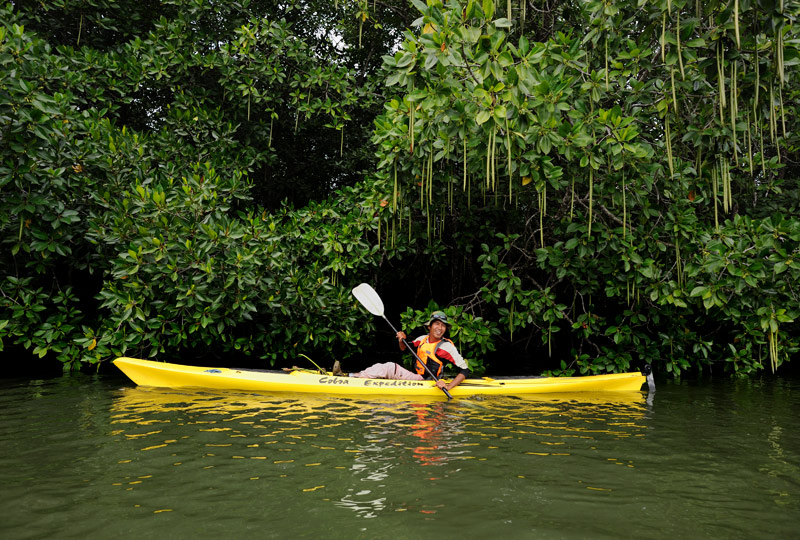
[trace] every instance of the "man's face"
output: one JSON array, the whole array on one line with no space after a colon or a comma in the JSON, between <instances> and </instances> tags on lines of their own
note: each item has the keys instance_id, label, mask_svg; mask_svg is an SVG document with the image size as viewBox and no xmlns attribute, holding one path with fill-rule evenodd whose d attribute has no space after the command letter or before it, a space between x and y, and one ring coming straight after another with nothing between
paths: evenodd
<instances>
[{"instance_id":1,"label":"man's face","mask_svg":"<svg viewBox=\"0 0 800 540\"><path fill-rule=\"evenodd\" d=\"M437 320L432 323L430 327L430 336L436 339L441 339L447 330L447 326L442 322Z\"/></svg>"}]
</instances>

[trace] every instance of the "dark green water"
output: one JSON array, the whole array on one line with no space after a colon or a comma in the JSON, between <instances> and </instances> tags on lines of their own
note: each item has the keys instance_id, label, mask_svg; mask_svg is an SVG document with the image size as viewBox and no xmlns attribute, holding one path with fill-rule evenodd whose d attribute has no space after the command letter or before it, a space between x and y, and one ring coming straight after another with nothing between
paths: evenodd
<instances>
[{"instance_id":1,"label":"dark green water","mask_svg":"<svg viewBox=\"0 0 800 540\"><path fill-rule=\"evenodd\" d=\"M798 538L800 534L800 384L786 381L716 381L699 384L662 383L652 399L637 395L615 399L591 397L462 399L451 402L193 392L137 388L120 378L69 377L44 381L0 380L0 481L3 503L0 537L7 540L43 538L295 538L400 539L495 538L694 538Z\"/></svg>"}]
</instances>

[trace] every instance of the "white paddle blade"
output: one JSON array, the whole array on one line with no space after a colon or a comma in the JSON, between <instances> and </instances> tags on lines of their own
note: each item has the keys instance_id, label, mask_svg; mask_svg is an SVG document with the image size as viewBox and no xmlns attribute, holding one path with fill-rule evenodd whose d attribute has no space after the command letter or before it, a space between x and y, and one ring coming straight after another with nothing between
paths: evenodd
<instances>
[{"instance_id":1,"label":"white paddle blade","mask_svg":"<svg viewBox=\"0 0 800 540\"><path fill-rule=\"evenodd\" d=\"M363 283L353 288L352 293L359 302L370 312L374 315L384 317L384 308L382 300L373 288L369 284Z\"/></svg>"}]
</instances>

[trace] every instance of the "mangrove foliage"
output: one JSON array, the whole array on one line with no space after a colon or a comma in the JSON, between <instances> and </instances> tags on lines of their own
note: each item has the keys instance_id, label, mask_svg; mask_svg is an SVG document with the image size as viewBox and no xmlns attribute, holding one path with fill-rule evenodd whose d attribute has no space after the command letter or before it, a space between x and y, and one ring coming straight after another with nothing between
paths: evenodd
<instances>
[{"instance_id":1,"label":"mangrove foliage","mask_svg":"<svg viewBox=\"0 0 800 540\"><path fill-rule=\"evenodd\" d=\"M59 361L69 370L107 362L120 355L173 360L211 356L233 363L247 357L271 366L296 363L298 354L365 364L394 343L349 293L361 281L372 283L407 330L420 327L430 309L443 309L455 319L452 337L476 371L587 374L633 370L648 364L671 375L713 369L739 374L777 370L800 350L800 137L798 133L800 36L798 4L779 0L679 1L382 0L232 1L174 0L58 0L51 2L6 2L0 9L0 134L0 344Z\"/></svg>"}]
</instances>

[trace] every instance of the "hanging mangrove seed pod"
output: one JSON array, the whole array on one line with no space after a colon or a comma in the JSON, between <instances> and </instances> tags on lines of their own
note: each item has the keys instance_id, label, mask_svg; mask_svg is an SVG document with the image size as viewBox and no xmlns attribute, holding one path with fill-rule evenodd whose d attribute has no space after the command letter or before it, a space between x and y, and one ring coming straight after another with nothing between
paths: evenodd
<instances>
[{"instance_id":1,"label":"hanging mangrove seed pod","mask_svg":"<svg viewBox=\"0 0 800 540\"><path fill-rule=\"evenodd\" d=\"M575 189L575 181L574 176L571 183L571 193L570 206L569 221L571 222L573 221L574 213Z\"/></svg>"},{"instance_id":2,"label":"hanging mangrove seed pod","mask_svg":"<svg viewBox=\"0 0 800 540\"><path fill-rule=\"evenodd\" d=\"M623 239L627 238L626 237L627 225L627 206L626 201L627 197L626 192L626 185L625 181L624 168L622 170L622 191L623 213Z\"/></svg>"},{"instance_id":3,"label":"hanging mangrove seed pod","mask_svg":"<svg viewBox=\"0 0 800 540\"><path fill-rule=\"evenodd\" d=\"M750 112L748 108L747 113L747 127L748 155L749 171L752 177L753 173L754 175L754 170L752 154L751 126Z\"/></svg>"},{"instance_id":4,"label":"hanging mangrove seed pod","mask_svg":"<svg viewBox=\"0 0 800 540\"><path fill-rule=\"evenodd\" d=\"M736 130L736 118L738 105L737 100L737 62L732 60L731 65L730 103L730 114L732 137L732 141L734 156L734 165L738 163L737 141Z\"/></svg>"},{"instance_id":5,"label":"hanging mangrove seed pod","mask_svg":"<svg viewBox=\"0 0 800 540\"><path fill-rule=\"evenodd\" d=\"M717 65L719 92L719 102L720 124L724 125L725 122L724 117L724 109L726 105L725 86L724 78L725 79L723 63L724 65L724 51L721 42L717 49Z\"/></svg>"},{"instance_id":6,"label":"hanging mangrove seed pod","mask_svg":"<svg viewBox=\"0 0 800 540\"><path fill-rule=\"evenodd\" d=\"M784 140L787 136L785 118L785 110L782 97L782 89L779 85L779 103L781 119Z\"/></svg>"},{"instance_id":7,"label":"hanging mangrove seed pod","mask_svg":"<svg viewBox=\"0 0 800 540\"><path fill-rule=\"evenodd\" d=\"M609 91L609 79L608 56L608 32L606 32L605 37L605 81L606 91Z\"/></svg>"},{"instance_id":8,"label":"hanging mangrove seed pod","mask_svg":"<svg viewBox=\"0 0 800 540\"><path fill-rule=\"evenodd\" d=\"M758 116L757 113L759 97L760 85L760 63L758 53L758 38L757 34L754 38L755 44L754 48L755 52L755 83L753 103L754 120L758 121L757 120Z\"/></svg>"},{"instance_id":9,"label":"hanging mangrove seed pod","mask_svg":"<svg viewBox=\"0 0 800 540\"><path fill-rule=\"evenodd\" d=\"M674 68L670 65L670 76L671 84L672 100L676 115L678 112L678 104L676 94L675 82L674 77Z\"/></svg>"},{"instance_id":10,"label":"hanging mangrove seed pod","mask_svg":"<svg viewBox=\"0 0 800 540\"><path fill-rule=\"evenodd\" d=\"M513 178L512 169L512 155L511 144L510 131L507 116L505 120L506 126L506 135L507 157L507 165L509 181L509 203L512 198L512 176Z\"/></svg>"},{"instance_id":11,"label":"hanging mangrove seed pod","mask_svg":"<svg viewBox=\"0 0 800 540\"><path fill-rule=\"evenodd\" d=\"M394 213L398 212L397 211L398 186L397 171L397 159L395 158L393 165L393 177L394 182L393 187L393 199L392 208Z\"/></svg>"},{"instance_id":12,"label":"hanging mangrove seed pod","mask_svg":"<svg viewBox=\"0 0 800 540\"><path fill-rule=\"evenodd\" d=\"M671 134L669 118L668 112L665 118L665 134L667 155L668 165L670 172L670 178L674 177L674 172L673 157L671 141Z\"/></svg>"},{"instance_id":13,"label":"hanging mangrove seed pod","mask_svg":"<svg viewBox=\"0 0 800 540\"><path fill-rule=\"evenodd\" d=\"M680 36L681 32L680 17L680 7L677 11L677 22L676 24L677 28L676 33L677 53L680 71L682 80L685 80L685 74L682 56L681 40Z\"/></svg>"},{"instance_id":14,"label":"hanging mangrove seed pod","mask_svg":"<svg viewBox=\"0 0 800 540\"><path fill-rule=\"evenodd\" d=\"M546 202L545 201L546 196L545 191L546 182L543 182L541 190L537 184L538 195L539 215L539 225L540 239L541 247L544 248L543 218L546 210L545 207Z\"/></svg>"},{"instance_id":15,"label":"hanging mangrove seed pod","mask_svg":"<svg viewBox=\"0 0 800 540\"><path fill-rule=\"evenodd\" d=\"M593 170L590 163L589 170L589 198L588 221L588 230L587 237L591 240L591 236L593 213Z\"/></svg>"}]
</instances>

